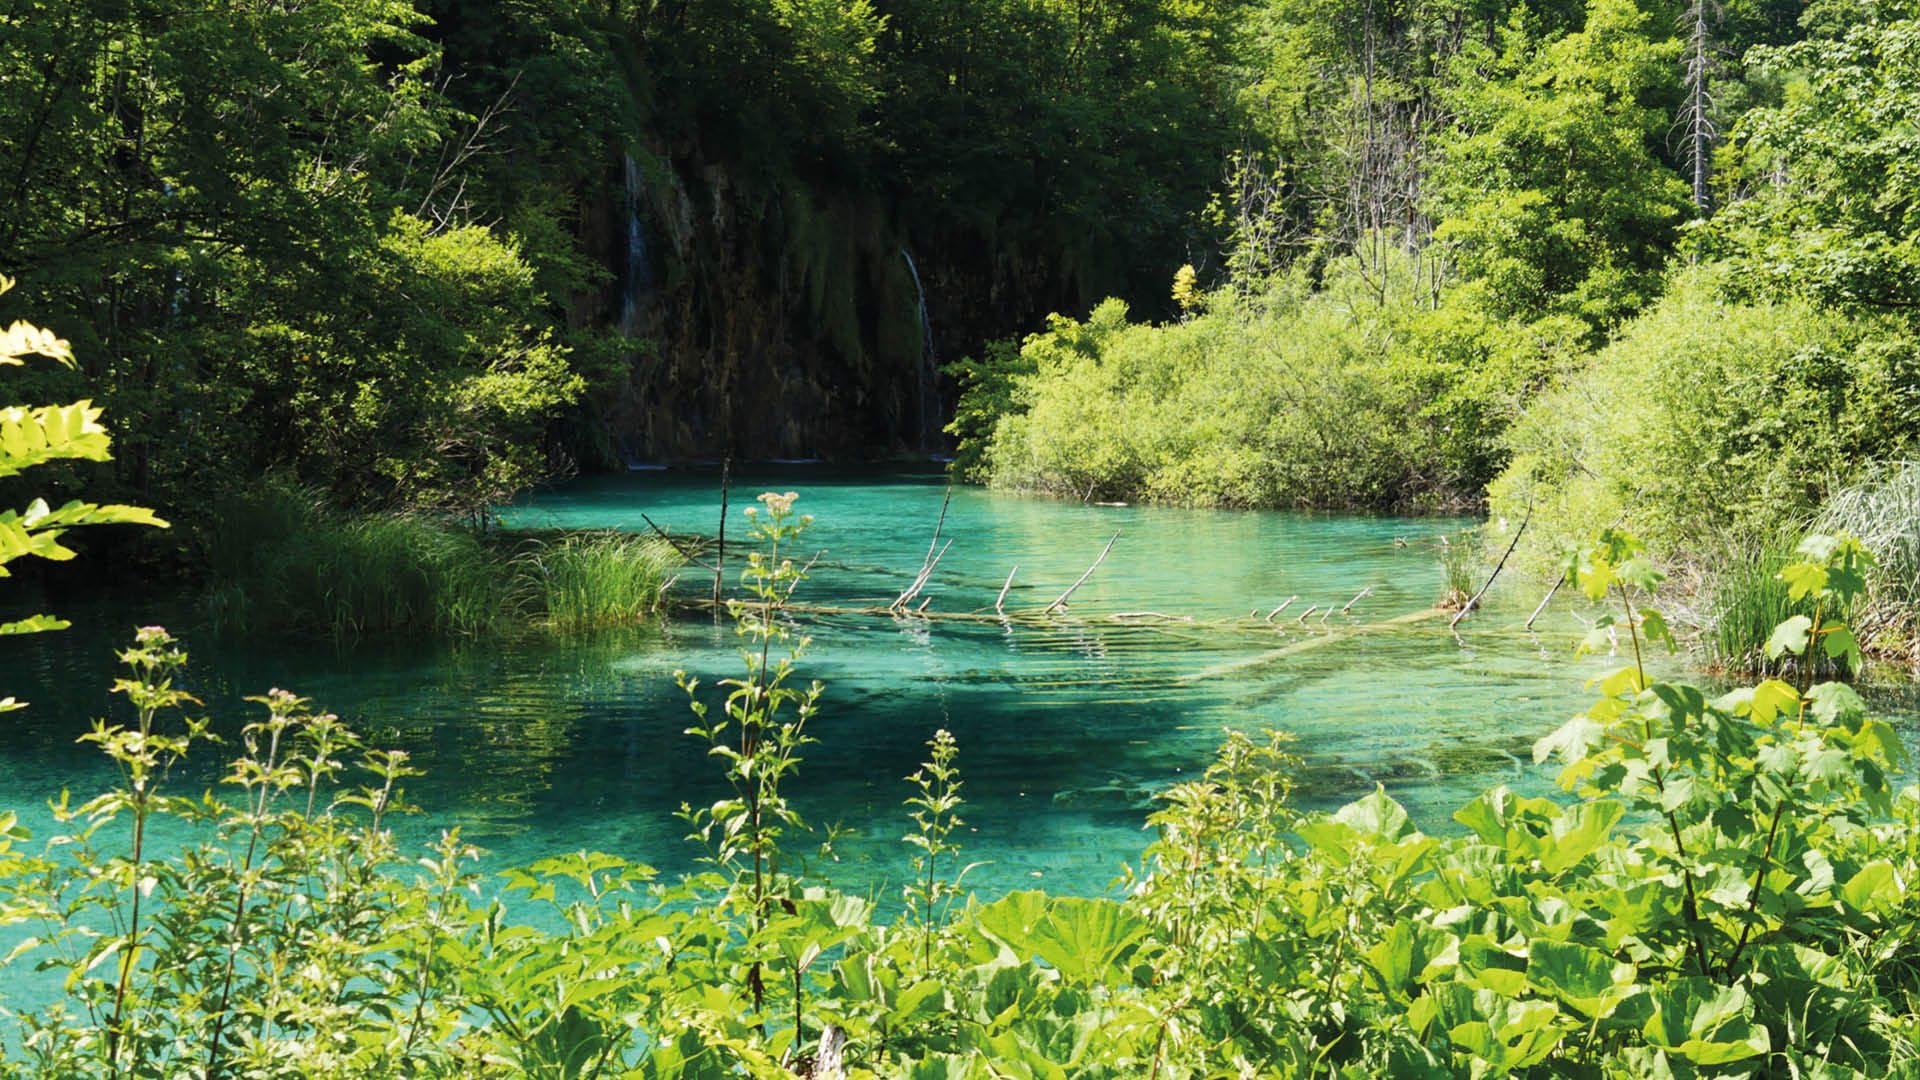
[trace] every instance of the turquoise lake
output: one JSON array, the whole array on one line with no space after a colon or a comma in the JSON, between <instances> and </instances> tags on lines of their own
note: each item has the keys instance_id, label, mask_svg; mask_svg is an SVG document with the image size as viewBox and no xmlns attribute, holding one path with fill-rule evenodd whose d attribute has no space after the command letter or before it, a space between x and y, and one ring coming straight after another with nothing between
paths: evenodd
<instances>
[{"instance_id":1,"label":"turquoise lake","mask_svg":"<svg viewBox=\"0 0 1920 1080\"><path fill-rule=\"evenodd\" d=\"M1530 744L1588 702L1585 679L1621 661L1572 655L1591 612L1558 599L1531 635L1521 626L1544 590L1518 574L1455 634L1429 612L1442 589L1436 539L1463 521L1085 506L961 487L954 490L943 534L953 542L925 590L930 612L990 611L1010 568L1018 566L1007 607L1041 608L1074 582L1118 530L1112 553L1072 599L1067 616L1040 627L839 614L803 618L813 642L799 672L828 686L792 797L812 824L844 826L837 862L814 862L809 872L893 899L907 864L905 782L936 728L957 737L965 783L964 860L981 862L967 882L986 891L1042 885L1058 891L1103 892L1148 839L1142 825L1154 791L1203 769L1225 728L1291 730L1304 761L1298 798L1308 806L1332 807L1382 784L1432 830L1477 790L1499 783L1545 792L1552 777L1531 763ZM677 873L698 867L674 809L720 797L718 769L685 731L690 713L671 673L682 667L709 685L740 668L732 625L695 611L656 629L569 641L542 636L448 647L382 643L344 649L278 640L216 641L199 632L191 602L124 597L63 610L76 628L0 647L2 691L33 702L0 742L0 802L45 832L44 801L68 786L80 797L108 778L95 754L73 743L92 717L113 714L111 651L134 625L159 621L185 635L194 655L190 681L229 731L246 712L238 698L278 685L315 698L381 744L408 749L428 772L410 792L427 813L400 826L414 840L458 824L497 869L565 849L604 849ZM798 509L817 516L803 554L825 549L795 600L835 608L887 603L910 581L923 560L947 485L941 473L792 466L736 475L729 540L745 540L744 508L760 490L799 491ZM646 529L642 514L675 533L712 533L718 514L718 471L679 470L577 481L509 509L508 527ZM197 789L218 779L219 761L200 762L173 781ZM711 583L690 567L678 590L703 596ZM1271 626L1247 617L1299 597ZM1197 620L1111 619L1116 613L1151 612ZM1334 615L1295 620L1309 606L1334 605Z\"/></svg>"}]
</instances>

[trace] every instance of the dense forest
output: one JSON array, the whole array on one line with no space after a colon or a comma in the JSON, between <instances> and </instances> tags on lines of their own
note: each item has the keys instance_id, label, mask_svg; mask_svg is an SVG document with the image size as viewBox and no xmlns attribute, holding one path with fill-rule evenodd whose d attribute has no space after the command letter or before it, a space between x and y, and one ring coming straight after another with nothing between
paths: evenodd
<instances>
[{"instance_id":1,"label":"dense forest","mask_svg":"<svg viewBox=\"0 0 1920 1080\"><path fill-rule=\"evenodd\" d=\"M35 705L63 719L0 746L0 786L14 807L0 822L0 1077L1002 1078L1907 1076L1920 1068L1920 797L1903 744L1920 644L1920 5L1862 0L18 0L0 15L0 369L0 498L1 575L85 556L53 597L114 618L164 602L256 671L339 669L466 703L474 717L339 716L287 689L241 700L155 624L117 653L113 718L70 722L92 700L44 653ZM901 510L914 487L871 482L869 531L920 560L917 571L816 548L811 494L729 488L743 467L940 462L931 545ZM1009 831L1061 813L1151 830L1108 884L971 889L974 792ZM459 829L401 827L418 753L449 771L461 822L612 843L502 871ZM1130 529L1148 536L1135 572L1227 589L1232 615L1076 598ZM1490 734L1491 693L1536 703L1530 666L1556 653L1592 673L1581 711ZM806 757L837 738L858 751L853 827L809 827ZM599 827L672 797L689 864ZM715 489L718 535L667 527L619 501L710 511L664 470ZM1444 819L1389 787L1505 776ZM1018 742L1064 717L1110 741L1090 751ZM813 634L834 635L842 699L808 676ZM1362 719L1343 692L1376 682L1407 705ZM634 714L641 681L678 686L671 718ZM1338 745L1377 737L1418 753L1347 762ZM0 623L0 641L70 625L36 613ZM1489 615L1496 579L1528 594L1514 612ZM1034 584L1075 544L1072 586ZM1171 740L1210 724L1210 761ZM558 684L571 697L535 716L523 702ZM1417 610L1372 616L1376 587ZM1320 741L1247 729L1279 718Z\"/></svg>"},{"instance_id":2,"label":"dense forest","mask_svg":"<svg viewBox=\"0 0 1920 1080\"><path fill-rule=\"evenodd\" d=\"M559 467L613 467L633 458L871 456L939 446L943 396L934 362L1110 294L1156 297L1167 259L1212 246L1202 217L1236 130L1233 5L1056 4L676 3L341 2L240 5L49 1L9 15L0 124L18 155L6 197L3 269L23 282L14 304L73 335L91 391L122 420L121 482L164 502L280 468L352 505L431 505L498 498Z\"/></svg>"},{"instance_id":3,"label":"dense forest","mask_svg":"<svg viewBox=\"0 0 1920 1080\"><path fill-rule=\"evenodd\" d=\"M1897 4L1323 3L1317 0L569 3L356 0L244 6L61 1L9 14L0 127L17 160L1 206L0 268L23 283L7 302L72 336L84 366L28 396L90 395L121 419L115 486L166 511L272 474L321 488L335 505L477 512L543 478L643 461L824 456L855 461L957 444L967 476L1073 496L1233 506L1461 507L1542 513L1543 551L1616 518L1625 502L1658 550L1760 537L1782 498L1802 517L1910 444L1915 390L1912 150L1913 22ZM1817 400L1835 419L1816 434L1787 425L1789 410ZM1649 419L1615 423L1628 401Z\"/></svg>"}]
</instances>

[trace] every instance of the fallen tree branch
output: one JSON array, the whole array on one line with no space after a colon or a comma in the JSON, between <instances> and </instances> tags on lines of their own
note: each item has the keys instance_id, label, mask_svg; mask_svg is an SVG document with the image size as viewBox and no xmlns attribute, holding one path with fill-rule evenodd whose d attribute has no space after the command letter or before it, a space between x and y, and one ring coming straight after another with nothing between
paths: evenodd
<instances>
[{"instance_id":1,"label":"fallen tree branch","mask_svg":"<svg viewBox=\"0 0 1920 1080\"><path fill-rule=\"evenodd\" d=\"M716 567L701 560L690 550L682 547L680 543L643 512L641 517L652 529L656 534L686 560L693 563L710 572L719 573Z\"/></svg>"},{"instance_id":2,"label":"fallen tree branch","mask_svg":"<svg viewBox=\"0 0 1920 1080\"><path fill-rule=\"evenodd\" d=\"M903 608L914 599L927 583L933 569L944 555L946 549L940 546L941 533L951 500L952 490L950 485L946 491L927 554L923 558L922 565L909 587L898 596L892 606L897 609Z\"/></svg>"},{"instance_id":3,"label":"fallen tree branch","mask_svg":"<svg viewBox=\"0 0 1920 1080\"><path fill-rule=\"evenodd\" d=\"M1531 632L1535 622L1556 594L1561 586L1566 580L1564 573L1560 578L1556 579L1555 583L1539 604L1534 610L1525 624L1525 628Z\"/></svg>"},{"instance_id":4,"label":"fallen tree branch","mask_svg":"<svg viewBox=\"0 0 1920 1080\"><path fill-rule=\"evenodd\" d=\"M891 605L896 610L904 609L906 605L916 598L929 581L931 574L953 543L950 539L923 567L907 590L900 594Z\"/></svg>"},{"instance_id":5,"label":"fallen tree branch","mask_svg":"<svg viewBox=\"0 0 1920 1080\"><path fill-rule=\"evenodd\" d=\"M996 599L994 607L995 613L1004 616L1004 602L1018 569L1018 564L1014 564L1009 573Z\"/></svg>"},{"instance_id":6,"label":"fallen tree branch","mask_svg":"<svg viewBox=\"0 0 1920 1080\"><path fill-rule=\"evenodd\" d=\"M1121 532L1117 529L1105 546L1100 554L1076 582L1072 585L1045 609L1043 613L1052 614L1064 606L1068 598L1089 578L1108 555Z\"/></svg>"},{"instance_id":7,"label":"fallen tree branch","mask_svg":"<svg viewBox=\"0 0 1920 1080\"><path fill-rule=\"evenodd\" d=\"M1530 502L1527 511L1508 548L1487 579L1454 616L1448 624L1450 631L1468 614L1491 586L1517 546L1531 520L1532 506Z\"/></svg>"}]
</instances>

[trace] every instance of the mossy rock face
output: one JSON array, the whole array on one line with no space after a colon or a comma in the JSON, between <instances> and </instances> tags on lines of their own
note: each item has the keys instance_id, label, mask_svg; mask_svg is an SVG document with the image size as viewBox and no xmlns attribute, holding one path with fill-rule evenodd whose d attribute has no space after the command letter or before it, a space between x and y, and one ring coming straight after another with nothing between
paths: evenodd
<instances>
[{"instance_id":1,"label":"mossy rock face","mask_svg":"<svg viewBox=\"0 0 1920 1080\"><path fill-rule=\"evenodd\" d=\"M617 280L574 304L574 321L602 325L625 318L627 334L648 344L629 358L629 377L599 393L597 418L611 435L581 455L583 465L618 466L604 451L609 444L628 460L795 457L873 459L940 447L953 389L932 366L976 353L983 341L1040 327L1047 312L1084 310L1086 259L1001 234L993 221L933 228L903 219L908 212L884 192L843 188L830 178L771 173L753 163L721 161L696 142L644 138L617 151L632 156L643 176L638 207L652 274L635 295L625 295L623 267L626 204L619 156L609 168L605 192L583 209L582 230L607 236L591 246ZM934 352L922 322L922 286Z\"/></svg>"}]
</instances>

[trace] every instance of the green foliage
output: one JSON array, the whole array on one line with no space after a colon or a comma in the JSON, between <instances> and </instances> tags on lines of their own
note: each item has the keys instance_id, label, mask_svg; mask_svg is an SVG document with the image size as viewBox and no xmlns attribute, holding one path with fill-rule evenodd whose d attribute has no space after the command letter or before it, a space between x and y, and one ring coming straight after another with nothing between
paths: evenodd
<instances>
[{"instance_id":1,"label":"green foliage","mask_svg":"<svg viewBox=\"0 0 1920 1080\"><path fill-rule=\"evenodd\" d=\"M991 483L1079 498L1141 499L1185 505L1230 506L1438 507L1472 500L1491 463L1482 428L1466 418L1496 414L1539 362L1517 359L1538 342L1459 347L1452 336L1460 324L1428 309L1416 293L1411 263L1400 262L1399 286L1382 301L1366 269L1351 259L1331 269L1323 288L1313 289L1300 275L1275 279L1261 296L1214 293L1202 315L1159 327L1129 324L1124 306L1109 300L1085 322L1056 318L1048 332L1026 340L1017 366L1004 357L961 403L962 436L985 427L978 417L1011 397L1014 407L995 426L982 456Z\"/></svg>"},{"instance_id":2,"label":"green foliage","mask_svg":"<svg viewBox=\"0 0 1920 1080\"><path fill-rule=\"evenodd\" d=\"M326 509L323 500L299 489L268 486L224 500L214 520L210 602L216 626L224 633L247 634L273 629L337 640L415 633L444 638L481 635L522 617L523 601L505 558L468 528L416 514L345 516Z\"/></svg>"},{"instance_id":3,"label":"green foliage","mask_svg":"<svg viewBox=\"0 0 1920 1080\"><path fill-rule=\"evenodd\" d=\"M1020 410L1018 395L1021 377L1033 375L1038 363L1016 340L998 340L987 343L980 359L966 357L941 369L959 385L960 393L953 419L944 430L956 439L956 453L951 467L956 475L972 482L988 482L992 477L985 458L1000 418Z\"/></svg>"},{"instance_id":4,"label":"green foliage","mask_svg":"<svg viewBox=\"0 0 1920 1080\"><path fill-rule=\"evenodd\" d=\"M1855 534L1877 555L1876 572L1870 577L1867 603L1853 617L1879 652L1905 655L1910 662L1920 662L1920 625L1916 625L1916 612L1920 612L1920 467L1910 461L1895 461L1873 470L1857 482L1833 493L1819 515L1820 529Z\"/></svg>"},{"instance_id":5,"label":"green foliage","mask_svg":"<svg viewBox=\"0 0 1920 1080\"><path fill-rule=\"evenodd\" d=\"M746 884L747 899L756 932L769 921L774 892L781 882L781 836L806 827L783 793L784 782L799 768L801 748L814 740L805 733L806 723L816 714L823 687L817 681L805 690L786 685L809 639L794 637L783 610L811 565L795 567L790 550L811 523L811 516L791 513L798 493L760 495L761 507L748 507L751 538L767 546L751 553L741 576L747 598L727 601L738 633L748 644L740 651L747 673L720 682L727 692L720 715L714 716L698 695L698 680L679 672L675 678L690 698L696 723L686 732L707 741L710 755L721 761L735 796L698 809L683 805L682 812L697 838L707 846L712 863ZM776 642L788 652L773 657Z\"/></svg>"},{"instance_id":6,"label":"green foliage","mask_svg":"<svg viewBox=\"0 0 1920 1080\"><path fill-rule=\"evenodd\" d=\"M1742 195L1700 240L1704 251L1733 258L1742 269L1741 283L1758 294L1806 297L1831 305L1867 311L1908 310L1920 303L1920 247L1916 246L1920 191L1909 163L1920 146L1907 119L1920 107L1920 23L1910 5L1835 5L1808 21L1807 40L1753 51L1748 60L1756 81L1774 90L1776 99L1748 114L1737 128L1729 156L1734 169L1728 183Z\"/></svg>"},{"instance_id":7,"label":"green foliage","mask_svg":"<svg viewBox=\"0 0 1920 1080\"><path fill-rule=\"evenodd\" d=\"M0 478L12 477L37 466L63 460L110 461L111 438L100 420L102 411L84 400L63 406L0 406ZM135 524L165 528L168 524L143 507L71 500L56 509L37 497L22 511L0 510L0 577L10 576L5 564L29 556L56 561L71 560L76 553L61 541L70 528L94 525ZM71 367L76 363L70 343L50 331L18 319L0 330L0 367L18 367L35 355ZM69 624L53 616L38 614L0 623L0 637L67 628ZM0 712L24 706L10 696L0 701ZM0 274L0 295L12 290L15 281Z\"/></svg>"},{"instance_id":8,"label":"green foliage","mask_svg":"<svg viewBox=\"0 0 1920 1080\"><path fill-rule=\"evenodd\" d=\"M683 558L663 540L620 533L572 534L534 547L521 557L527 561L525 571L537 582L547 623L557 630L580 631L637 623L657 612Z\"/></svg>"},{"instance_id":9,"label":"green foliage","mask_svg":"<svg viewBox=\"0 0 1920 1080\"><path fill-rule=\"evenodd\" d=\"M508 633L536 625L567 634L644 622L658 613L681 557L662 541L624 534L588 533L529 538L515 547L510 536L482 533L462 523L424 514L346 514L329 508L325 498L312 490L274 481L231 494L216 504L201 534L212 579L207 600L217 630L231 635L276 631L343 642L408 634L444 639Z\"/></svg>"},{"instance_id":10,"label":"green foliage","mask_svg":"<svg viewBox=\"0 0 1920 1080\"><path fill-rule=\"evenodd\" d=\"M1811 518L1829 485L1881 456L1896 454L1914 438L1911 405L1920 383L1913 375L1909 344L1885 330L1789 302L1732 303L1724 295L1725 267L1684 275L1654 309L1628 326L1620 337L1539 397L1506 436L1514 458L1489 490L1493 511L1511 516L1530 503L1537 509L1530 544L1535 552L1563 551L1577 536L1623 517L1663 555L1685 550L1706 556L1772 533L1783 523Z\"/></svg>"},{"instance_id":11,"label":"green foliage","mask_svg":"<svg viewBox=\"0 0 1920 1080\"><path fill-rule=\"evenodd\" d=\"M961 848L952 833L965 822L957 815L961 804L957 744L949 732L941 728L928 743L930 758L908 780L917 792L906 801L917 829L901 838L904 844L919 850L913 860L913 881L904 889L908 921L918 921L922 940L923 976L935 976L934 955L938 926L946 923L948 905L959 890L964 867L949 880L939 875L941 857L957 857Z\"/></svg>"},{"instance_id":12,"label":"green foliage","mask_svg":"<svg viewBox=\"0 0 1920 1080\"><path fill-rule=\"evenodd\" d=\"M1443 536L1438 539L1439 556L1443 574L1443 591L1438 606L1452 611L1463 607L1473 595L1479 583L1475 578L1480 570L1481 540L1477 533L1464 532L1452 538Z\"/></svg>"},{"instance_id":13,"label":"green foliage","mask_svg":"<svg viewBox=\"0 0 1920 1080\"><path fill-rule=\"evenodd\" d=\"M116 471L126 487L186 506L271 467L290 468L344 502L476 511L545 469L537 445L547 423L585 389L554 324L542 280L518 235L485 227L470 193L499 111L462 112L443 91L459 79L435 72L443 57L416 5L400 0L335 0L228 12L171 0L142 5L35 0L4 16L10 47L0 62L0 138L23 151L0 199L10 265L31 270L35 304L74 325L94 393L128 427Z\"/></svg>"},{"instance_id":14,"label":"green foliage","mask_svg":"<svg viewBox=\"0 0 1920 1080\"><path fill-rule=\"evenodd\" d=\"M1771 679L1714 698L1691 686L1649 681L1638 643L1667 636L1648 599L1662 577L1633 536L1607 529L1569 561L1580 589L1619 604L1613 627L1634 639L1636 661L1596 680L1595 704L1536 745L1538 760L1559 759L1566 799L1529 798L1495 787L1453 815L1464 833L1428 836L1382 791L1330 813L1301 813L1289 804L1296 759L1285 736L1229 734L1204 775L1170 788L1150 821L1158 834L1118 900L1021 892L939 908L953 893L931 860L955 857L956 747L942 732L915 778L913 849L930 879L891 925L867 902L770 869L797 822L786 796L820 691L789 689L782 611L805 572L781 556L801 538L790 495L768 495L738 620L747 674L729 682L724 716L695 724L735 787L732 797L692 816L720 871L665 885L646 866L603 852L559 856L504 873L498 894L484 900L471 848L449 833L416 860L402 854L387 821L404 807L405 755L367 750L338 720L283 690L255 699L266 715L241 729L224 798L175 793L168 766L216 741L176 681L186 656L163 629L139 631L118 684L135 721L99 724L87 738L122 769L123 783L80 806L54 804L64 833L35 855L14 819L0 816L0 919L37 928L4 962L65 976L65 1000L10 1014L0 1075L277 1077L790 1076L834 1055L851 1077L1199 1077L1229 1075L1889 1075L1920 1051L1920 976L1908 959L1920 918L1920 791L1890 786L1905 762L1898 737L1843 684ZM1779 572L1792 598L1813 608L1775 634L1780 653L1847 655L1852 634L1832 616L1862 596L1871 559L1856 539L1817 534Z\"/></svg>"},{"instance_id":15,"label":"green foliage","mask_svg":"<svg viewBox=\"0 0 1920 1080\"><path fill-rule=\"evenodd\" d=\"M1530 321L1552 314L1572 315L1602 330L1649 301L1657 290L1660 262L1688 200L1685 183L1657 160L1658 144L1670 121L1663 107L1679 76L1677 45L1653 13L1628 0L1592 0L1580 31L1543 42L1518 11L1495 45L1466 51L1451 99L1459 114L1455 133L1442 140L1434 188L1442 219L1435 238L1453 249L1471 288L1496 315Z\"/></svg>"},{"instance_id":16,"label":"green foliage","mask_svg":"<svg viewBox=\"0 0 1920 1080\"><path fill-rule=\"evenodd\" d=\"M1714 667L1733 672L1779 674L1781 658L1768 656L1767 647L1776 627L1796 616L1811 616L1811 606L1791 600L1787 584L1779 576L1780 569L1792 560L1794 543L1792 537L1782 537L1721 559L1707 583L1711 636L1706 640Z\"/></svg>"}]
</instances>

